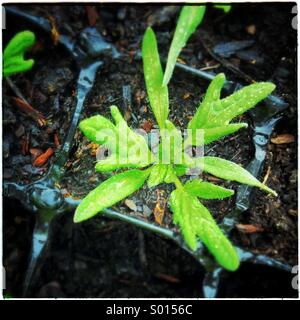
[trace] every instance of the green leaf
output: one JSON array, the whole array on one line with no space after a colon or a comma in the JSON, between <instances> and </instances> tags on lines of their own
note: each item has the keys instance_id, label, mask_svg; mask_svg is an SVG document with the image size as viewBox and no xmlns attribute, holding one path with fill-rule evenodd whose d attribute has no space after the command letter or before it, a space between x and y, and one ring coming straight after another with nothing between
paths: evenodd
<instances>
[{"instance_id":1,"label":"green leaf","mask_svg":"<svg viewBox=\"0 0 300 320\"><path fill-rule=\"evenodd\" d=\"M207 92L203 101L198 108L194 117L190 122L188 127L189 129L210 128L218 127L228 125L231 120L252 108L259 102L267 97L275 88L274 84L266 82L255 83L242 88L231 95L223 99L219 99L221 91L225 78L224 74L219 74L213 79L208 88Z\"/></svg>"},{"instance_id":2,"label":"green leaf","mask_svg":"<svg viewBox=\"0 0 300 320\"><path fill-rule=\"evenodd\" d=\"M185 175L189 169L189 168L183 165L178 164L176 165L167 165L167 169L166 174L164 180L164 182L168 184L171 183L175 183L176 177L179 177Z\"/></svg>"},{"instance_id":3,"label":"green leaf","mask_svg":"<svg viewBox=\"0 0 300 320\"><path fill-rule=\"evenodd\" d=\"M98 172L109 172L121 169L138 168L142 168L146 166L147 164L140 162L139 156L135 159L132 157L125 159L116 158L113 156L111 156L97 162L95 166L95 170Z\"/></svg>"},{"instance_id":4,"label":"green leaf","mask_svg":"<svg viewBox=\"0 0 300 320\"><path fill-rule=\"evenodd\" d=\"M231 5L214 5L215 8L220 9L224 11L224 13L226 13L230 12L231 8Z\"/></svg>"},{"instance_id":5,"label":"green leaf","mask_svg":"<svg viewBox=\"0 0 300 320\"><path fill-rule=\"evenodd\" d=\"M168 89L166 85L162 85L163 77L163 73L160 61L157 45L156 38L154 33L152 29L148 27L143 38L142 49L143 66L144 70L145 80L147 91L151 107L160 128L164 128L165 120L167 120L169 112L169 106Z\"/></svg>"},{"instance_id":6,"label":"green leaf","mask_svg":"<svg viewBox=\"0 0 300 320\"><path fill-rule=\"evenodd\" d=\"M105 172L123 168L141 168L150 164L153 157L143 136L142 136L130 129L116 106L111 106L111 113L116 125L114 125L111 121L100 115L91 117L80 122L80 129L88 139L98 144L106 146L111 151L111 155L109 157L99 161L96 165L96 170L100 172Z\"/></svg>"},{"instance_id":7,"label":"green leaf","mask_svg":"<svg viewBox=\"0 0 300 320\"><path fill-rule=\"evenodd\" d=\"M112 133L110 134L115 134L115 127L111 121L100 115L96 115L86 119L82 120L79 125L79 128L88 139L93 142L101 145L106 143L107 141L107 133L108 135L110 131Z\"/></svg>"},{"instance_id":8,"label":"green leaf","mask_svg":"<svg viewBox=\"0 0 300 320\"><path fill-rule=\"evenodd\" d=\"M16 34L10 41L6 47L3 54L3 73L4 77L10 76L10 75L28 71L33 67L34 63L34 59L25 60L24 57L25 51L32 47L35 42L35 36L33 32L29 31L23 31Z\"/></svg>"},{"instance_id":9,"label":"green leaf","mask_svg":"<svg viewBox=\"0 0 300 320\"><path fill-rule=\"evenodd\" d=\"M189 194L182 189L177 189L172 192L170 199L170 205L173 212L173 222L179 225L186 243L192 250L196 250L197 246L197 236L205 244L208 249L214 256L220 265L226 269L234 272L239 266L239 259L236 251L230 242L222 232L215 222L207 208L202 205L197 198Z\"/></svg>"},{"instance_id":10,"label":"green leaf","mask_svg":"<svg viewBox=\"0 0 300 320\"><path fill-rule=\"evenodd\" d=\"M185 175L189 169L189 168L182 164L176 164L173 166L173 170L176 176L179 177Z\"/></svg>"},{"instance_id":11,"label":"green leaf","mask_svg":"<svg viewBox=\"0 0 300 320\"><path fill-rule=\"evenodd\" d=\"M214 127L219 125L228 124L231 120L247 111L252 108L258 103L262 100L269 96L271 92L275 89L275 84L268 82L261 82L259 83L255 83L242 88L231 95L221 100L213 106L213 110L217 115L212 116L209 120L208 125L210 127Z\"/></svg>"},{"instance_id":12,"label":"green leaf","mask_svg":"<svg viewBox=\"0 0 300 320\"><path fill-rule=\"evenodd\" d=\"M276 192L260 182L249 172L240 166L232 162L216 157L212 157L206 156L208 157L203 157L203 161L204 165L203 170L217 177L227 180L232 181L236 181L240 183L249 185L257 187L270 193L275 196L277 196Z\"/></svg>"},{"instance_id":13,"label":"green leaf","mask_svg":"<svg viewBox=\"0 0 300 320\"><path fill-rule=\"evenodd\" d=\"M127 123L122 116L119 110L116 106L111 106L111 113L116 123L115 127L117 136L120 143L117 150L121 154L125 148L127 152L122 153L129 159L133 158L135 162L137 158L143 158L147 159L146 164L149 164L149 162L152 158L152 156L146 141L144 137L136 132L135 132L128 127Z\"/></svg>"},{"instance_id":14,"label":"green leaf","mask_svg":"<svg viewBox=\"0 0 300 320\"><path fill-rule=\"evenodd\" d=\"M205 126L208 122L209 115L212 111L213 103L219 101L220 99L221 91L225 81L225 76L222 72L213 79L209 85L205 95L204 99L197 109L196 113L188 125L188 129L193 129L191 130L204 128L207 126Z\"/></svg>"},{"instance_id":15,"label":"green leaf","mask_svg":"<svg viewBox=\"0 0 300 320\"><path fill-rule=\"evenodd\" d=\"M202 181L197 179L194 179L194 180L186 182L184 186L185 191L189 193L190 195L205 199L223 199L232 196L234 193L234 191L229 189L224 188L211 183Z\"/></svg>"},{"instance_id":16,"label":"green leaf","mask_svg":"<svg viewBox=\"0 0 300 320\"><path fill-rule=\"evenodd\" d=\"M151 168L151 172L147 182L149 188L156 186L159 184L163 183L168 170L168 165L162 164L156 164Z\"/></svg>"},{"instance_id":17,"label":"green leaf","mask_svg":"<svg viewBox=\"0 0 300 320\"><path fill-rule=\"evenodd\" d=\"M168 55L167 64L163 80L163 85L167 85L171 78L177 59L182 48L183 48L190 37L194 32L198 26L202 21L206 8L204 5L198 6L193 6L185 5L181 11L172 42Z\"/></svg>"},{"instance_id":18,"label":"green leaf","mask_svg":"<svg viewBox=\"0 0 300 320\"><path fill-rule=\"evenodd\" d=\"M205 145L224 137L233 133L237 131L242 128L247 128L249 124L245 123L238 123L234 124L229 124L225 126L217 127L213 128L199 129L192 130L192 134L188 135L191 140L191 144L194 146L199 146L203 144ZM196 139L196 130L203 130L203 141L199 140Z\"/></svg>"},{"instance_id":19,"label":"green leaf","mask_svg":"<svg viewBox=\"0 0 300 320\"><path fill-rule=\"evenodd\" d=\"M81 202L75 211L74 220L75 223L84 221L90 218L105 209L110 207L121 200L125 198L136 191L141 188L148 176L150 172L149 170L130 170L113 176L99 185L99 186L90 192Z\"/></svg>"}]
</instances>

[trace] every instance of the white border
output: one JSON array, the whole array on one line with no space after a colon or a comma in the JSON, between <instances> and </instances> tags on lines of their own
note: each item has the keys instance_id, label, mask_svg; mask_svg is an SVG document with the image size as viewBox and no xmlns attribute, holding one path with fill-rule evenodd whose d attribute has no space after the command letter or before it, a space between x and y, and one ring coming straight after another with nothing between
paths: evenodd
<instances>
[{"instance_id":1,"label":"white border","mask_svg":"<svg viewBox=\"0 0 300 320\"><path fill-rule=\"evenodd\" d=\"M166 1L162 1L154 0L150 1L144 0L135 0L137 1L129 0L120 0L118 1L114 0L88 1L70 0L59 1L49 0L44 2L41 0L14 0L6 1L0 0L1 6L4 4L21 3L40 3L44 5L49 4L65 4L69 3L80 4L86 4L93 3L97 4L102 3L144 3L205 3L258 3L263 2L267 3L268 1L253 0L247 1L238 1L214 0L205 2L195 0L185 1L176 0ZM300 300L300 296L296 299L288 298L254 298L250 299L244 298L215 298L211 299L203 298L153 298L149 299L143 298L119 298L115 300L155 300L153 301L162 300L184 300L188 301L195 300ZM2 210L3 206L3 198L1 195L0 206L0 229L1 231L0 244L1 267L3 262L3 223L2 225L3 214ZM2 109L0 115L1 128L0 129L1 146L0 151L0 161L1 165L0 176L1 184L0 188L2 196L2 121ZM108 298L59 298L59 300L111 300L114 304L114 299ZM298 44L297 53L298 64L297 69L297 88L298 92L297 99L299 96L299 88L300 90L299 79L300 72L299 65L300 55L299 50L299 46ZM3 300L2 288L3 288L2 268L1 268L0 285L0 300ZM299 227L300 223L298 217L298 265L299 263L300 250ZM292 1L277 0L269 2L295 2L298 6L298 0ZM18 298L17 300L37 300L33 298ZM0 100L2 101L2 76L0 84L1 85ZM300 153L298 148L298 169L300 164L299 159ZM46 298L44 299L37 299L40 300L56 300L58 299ZM300 184L298 175L298 196L299 194L299 188ZM2 42L1 40L0 50L2 56ZM0 19L1 27L2 25L2 13ZM2 62L0 68L1 76L2 74ZM299 111L299 99L298 98L297 104ZM300 207L299 200L298 202L298 213ZM300 138L298 133L298 135L298 147ZM297 42L299 43L298 35L297 31ZM298 124L300 119L298 112ZM298 297L300 290L298 287ZM2 108L2 103L1 104L1 110Z\"/></svg>"}]
</instances>

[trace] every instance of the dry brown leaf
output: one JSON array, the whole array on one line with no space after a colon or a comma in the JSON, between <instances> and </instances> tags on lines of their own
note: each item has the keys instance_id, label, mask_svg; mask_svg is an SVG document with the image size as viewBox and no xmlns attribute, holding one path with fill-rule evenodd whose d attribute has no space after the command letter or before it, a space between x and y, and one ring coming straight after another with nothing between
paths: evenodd
<instances>
[{"instance_id":1,"label":"dry brown leaf","mask_svg":"<svg viewBox=\"0 0 300 320\"><path fill-rule=\"evenodd\" d=\"M56 22L54 18L55 17L49 16L49 18L48 18L51 25L51 37L53 41L54 45L57 45L59 41L60 35L57 29Z\"/></svg>"},{"instance_id":2,"label":"dry brown leaf","mask_svg":"<svg viewBox=\"0 0 300 320\"><path fill-rule=\"evenodd\" d=\"M43 153L34 160L33 165L34 166L43 166L54 153L53 149L52 148L48 148L46 151L46 152Z\"/></svg>"},{"instance_id":3,"label":"dry brown leaf","mask_svg":"<svg viewBox=\"0 0 300 320\"><path fill-rule=\"evenodd\" d=\"M261 226L257 226L249 224L236 224L237 229L242 232L248 234L256 233L261 232L265 231L264 230Z\"/></svg>"},{"instance_id":4,"label":"dry brown leaf","mask_svg":"<svg viewBox=\"0 0 300 320\"><path fill-rule=\"evenodd\" d=\"M39 125L39 126L44 127L42 126L46 125L46 120L44 116L38 111L36 110L24 100L18 97L12 97L12 99L15 104L15 105L19 107L21 111L25 112L27 114L35 120L36 120Z\"/></svg>"},{"instance_id":5,"label":"dry brown leaf","mask_svg":"<svg viewBox=\"0 0 300 320\"><path fill-rule=\"evenodd\" d=\"M42 149L36 148L30 148L30 149L29 151L33 158L34 161L39 155L41 155L43 153Z\"/></svg>"},{"instance_id":6,"label":"dry brown leaf","mask_svg":"<svg viewBox=\"0 0 300 320\"><path fill-rule=\"evenodd\" d=\"M91 26L95 26L99 17L99 16L96 10L93 6L88 5L86 6L85 7L87 14L90 27Z\"/></svg>"},{"instance_id":7,"label":"dry brown leaf","mask_svg":"<svg viewBox=\"0 0 300 320\"><path fill-rule=\"evenodd\" d=\"M164 196L165 192L164 190L159 190L158 188L157 193L157 200L156 205L154 209L154 213L155 221L160 225L162 225L163 219L164 217L167 200Z\"/></svg>"},{"instance_id":8,"label":"dry brown leaf","mask_svg":"<svg viewBox=\"0 0 300 320\"><path fill-rule=\"evenodd\" d=\"M142 125L143 126L141 126L143 130L144 130L148 133L150 132L153 127L153 122L150 120L145 120Z\"/></svg>"},{"instance_id":9,"label":"dry brown leaf","mask_svg":"<svg viewBox=\"0 0 300 320\"><path fill-rule=\"evenodd\" d=\"M286 144L291 143L295 141L295 137L293 135L289 134L283 134L276 136L277 137L271 139L271 142L275 144Z\"/></svg>"},{"instance_id":10,"label":"dry brown leaf","mask_svg":"<svg viewBox=\"0 0 300 320\"><path fill-rule=\"evenodd\" d=\"M161 273L158 273L154 275L156 276L156 277L160 279L164 280L171 283L179 283L181 282L179 278L178 280L178 278L174 276Z\"/></svg>"}]
</instances>

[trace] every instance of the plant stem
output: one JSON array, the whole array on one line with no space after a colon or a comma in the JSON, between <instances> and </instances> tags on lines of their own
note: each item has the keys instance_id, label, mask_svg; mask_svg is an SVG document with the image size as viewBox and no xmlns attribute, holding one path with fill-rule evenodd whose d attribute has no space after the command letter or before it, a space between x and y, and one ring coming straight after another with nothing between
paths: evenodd
<instances>
[{"instance_id":1,"label":"plant stem","mask_svg":"<svg viewBox=\"0 0 300 320\"><path fill-rule=\"evenodd\" d=\"M174 183L177 189L182 189L183 187L182 183L181 182L178 177L174 174Z\"/></svg>"}]
</instances>

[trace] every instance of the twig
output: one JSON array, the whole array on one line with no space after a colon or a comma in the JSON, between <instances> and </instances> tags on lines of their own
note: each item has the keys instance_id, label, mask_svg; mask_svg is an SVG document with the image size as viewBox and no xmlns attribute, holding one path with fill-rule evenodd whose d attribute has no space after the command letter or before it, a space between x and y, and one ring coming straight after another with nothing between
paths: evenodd
<instances>
[{"instance_id":1,"label":"twig","mask_svg":"<svg viewBox=\"0 0 300 320\"><path fill-rule=\"evenodd\" d=\"M43 115L38 111L34 109L24 97L20 91L17 87L12 81L9 77L5 78L8 84L17 97L13 97L13 99L17 106L24 112L32 118L42 127L46 125L46 121Z\"/></svg>"},{"instance_id":2,"label":"twig","mask_svg":"<svg viewBox=\"0 0 300 320\"><path fill-rule=\"evenodd\" d=\"M267 171L266 175L265 175L262 183L265 184L266 183L271 172L271 168L269 165Z\"/></svg>"},{"instance_id":3,"label":"twig","mask_svg":"<svg viewBox=\"0 0 300 320\"><path fill-rule=\"evenodd\" d=\"M210 70L215 69L221 66L219 65L221 64L216 64L216 65L204 67L199 69L202 71Z\"/></svg>"}]
</instances>

